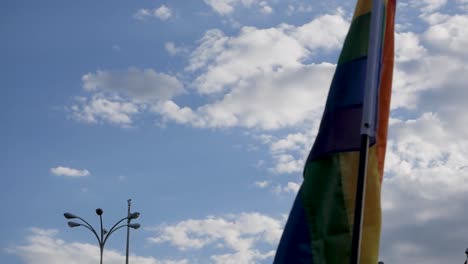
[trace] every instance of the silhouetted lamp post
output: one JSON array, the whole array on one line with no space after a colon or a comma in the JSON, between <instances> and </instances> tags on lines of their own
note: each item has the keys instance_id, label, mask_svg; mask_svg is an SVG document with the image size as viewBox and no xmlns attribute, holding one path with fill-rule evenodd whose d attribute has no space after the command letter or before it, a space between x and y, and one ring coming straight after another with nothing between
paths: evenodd
<instances>
[{"instance_id":1,"label":"silhouetted lamp post","mask_svg":"<svg viewBox=\"0 0 468 264\"><path fill-rule=\"evenodd\" d=\"M466 257L465 264L467 264L468 262L468 247L465 251Z\"/></svg>"},{"instance_id":2,"label":"silhouetted lamp post","mask_svg":"<svg viewBox=\"0 0 468 264\"><path fill-rule=\"evenodd\" d=\"M96 213L100 219L100 233L97 232L87 221L80 217L76 215L69 213L64 213L64 217L67 219L77 219L82 221L82 223L78 223L73 221L68 221L68 226L72 228L80 226L84 227L91 231L95 236L98 242L100 249L100 264L104 263L103 262L103 254L104 246L109 236L117 230L123 227L128 227L127 234L127 258L126 263L128 263L128 257L129 229L131 228L136 229L140 228L140 224L136 223L129 223L133 219L137 219L141 213L136 212L132 213L128 212L127 216L123 218L113 225L109 231L103 228L102 216L103 212L102 208L97 208ZM128 222L119 226L119 224L126 220Z\"/></svg>"},{"instance_id":3,"label":"silhouetted lamp post","mask_svg":"<svg viewBox=\"0 0 468 264\"><path fill-rule=\"evenodd\" d=\"M138 212L132 214L130 209L131 207L131 199L128 199L127 201L128 205L127 222L127 231L126 250L126 264L129 264L129 242L130 232L130 228L134 228L136 229L140 227L140 225L138 224L131 224L130 221L135 218L131 218L131 217L133 214L137 214L136 217L140 216ZM132 225L138 225L137 227L133 227Z\"/></svg>"}]
</instances>

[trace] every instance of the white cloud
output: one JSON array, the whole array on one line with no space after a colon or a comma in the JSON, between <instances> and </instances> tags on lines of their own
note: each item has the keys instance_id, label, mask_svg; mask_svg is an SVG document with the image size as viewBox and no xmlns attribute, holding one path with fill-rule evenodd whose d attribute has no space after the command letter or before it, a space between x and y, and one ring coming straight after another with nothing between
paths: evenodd
<instances>
[{"instance_id":1,"label":"white cloud","mask_svg":"<svg viewBox=\"0 0 468 264\"><path fill-rule=\"evenodd\" d=\"M341 48L349 26L349 23L345 19L339 10L338 13L331 15L323 15L297 28L293 35L302 45L313 51L317 49L332 50Z\"/></svg>"},{"instance_id":2,"label":"white cloud","mask_svg":"<svg viewBox=\"0 0 468 264\"><path fill-rule=\"evenodd\" d=\"M302 149L306 146L310 145L311 138L306 135L307 134L301 133L293 133L295 134L290 134L286 136L286 137L275 142L271 144L271 150L273 153L280 152Z\"/></svg>"},{"instance_id":3,"label":"white cloud","mask_svg":"<svg viewBox=\"0 0 468 264\"><path fill-rule=\"evenodd\" d=\"M289 3L287 10L286 9L286 14L289 16L293 15L295 13L307 13L312 11L313 10L312 5L303 3L291 3L290 5Z\"/></svg>"},{"instance_id":4,"label":"white cloud","mask_svg":"<svg viewBox=\"0 0 468 264\"><path fill-rule=\"evenodd\" d=\"M304 164L315 137L315 134L310 133L311 132L315 132L316 129L310 129L309 133L299 133L288 134L286 137L270 142L270 153L272 157L274 166L269 170L277 174L283 174L300 173L304 168ZM318 123L316 123L316 127L318 127Z\"/></svg>"},{"instance_id":5,"label":"white cloud","mask_svg":"<svg viewBox=\"0 0 468 264\"><path fill-rule=\"evenodd\" d=\"M155 9L154 13L156 17L157 17L162 20L166 20L170 18L172 15L172 10L166 6L165 5L161 5L159 8Z\"/></svg>"},{"instance_id":6,"label":"white cloud","mask_svg":"<svg viewBox=\"0 0 468 264\"><path fill-rule=\"evenodd\" d=\"M167 20L172 17L173 13L171 9L165 5L162 5L158 8L156 8L152 10L150 9L143 8L138 10L133 16L134 18L139 20L143 20L152 16L153 16L163 21Z\"/></svg>"},{"instance_id":7,"label":"white cloud","mask_svg":"<svg viewBox=\"0 0 468 264\"><path fill-rule=\"evenodd\" d=\"M229 39L221 30L217 29L212 29L205 32L204 36L199 40L199 46L193 51L191 56L189 65L187 66L186 70L191 71L195 71L200 69L212 63L216 58L218 54L222 52L225 48L226 43Z\"/></svg>"},{"instance_id":8,"label":"white cloud","mask_svg":"<svg viewBox=\"0 0 468 264\"><path fill-rule=\"evenodd\" d=\"M178 47L172 42L166 42L164 46L166 51L172 56L174 56L183 53L187 53L188 51L188 49L184 47Z\"/></svg>"},{"instance_id":9,"label":"white cloud","mask_svg":"<svg viewBox=\"0 0 468 264\"><path fill-rule=\"evenodd\" d=\"M270 130L299 125L306 119L308 120L321 115L321 108L325 102L326 88L329 84L335 66L328 64L320 64L288 69L266 75L261 74L250 79L245 79L236 86L234 90L224 95L222 99L213 103L204 105L194 110L187 107L180 107L173 102L167 102L164 106L170 106L171 111L167 111L167 107L159 111L168 119L184 124L188 123L198 127L231 127L238 126L250 128L258 128ZM309 83L314 83L314 88L310 89ZM308 100L312 97L316 100Z\"/></svg>"},{"instance_id":10,"label":"white cloud","mask_svg":"<svg viewBox=\"0 0 468 264\"><path fill-rule=\"evenodd\" d=\"M90 175L90 173L89 171L85 169L81 170L67 167L61 166L57 166L59 167L51 168L50 171L51 173L57 176L72 177L85 177Z\"/></svg>"},{"instance_id":11,"label":"white cloud","mask_svg":"<svg viewBox=\"0 0 468 264\"><path fill-rule=\"evenodd\" d=\"M176 48L174 43L172 42L166 42L165 44L165 48L167 52L171 55L176 55L178 52L177 48Z\"/></svg>"},{"instance_id":12,"label":"white cloud","mask_svg":"<svg viewBox=\"0 0 468 264\"><path fill-rule=\"evenodd\" d=\"M206 123L195 113L188 107L184 107L182 108L172 101L167 101L162 104L158 105L153 108L154 111L159 113L165 117L163 118L169 119L178 123L185 124L190 124L196 127L204 127Z\"/></svg>"},{"instance_id":13,"label":"white cloud","mask_svg":"<svg viewBox=\"0 0 468 264\"><path fill-rule=\"evenodd\" d=\"M92 124L106 122L124 127L130 127L133 123L136 116L149 110L161 103L185 92L183 85L177 78L164 73L159 73L152 69L140 69L132 67L125 71L115 71L99 70L94 73L89 73L82 76L83 89L92 94L88 97L76 97L73 105L68 108L73 118L78 121Z\"/></svg>"},{"instance_id":14,"label":"white cloud","mask_svg":"<svg viewBox=\"0 0 468 264\"><path fill-rule=\"evenodd\" d=\"M67 242L57 237L59 231L47 229L31 228L30 233L26 238L26 244L14 246L7 248L8 253L16 255L22 259L24 264L45 264L56 263L79 264L93 264L99 262L99 247L90 244L74 242ZM188 260L184 259L178 260L159 260L152 257L146 257L130 255L130 261L141 264L189 264ZM114 250L106 249L104 252L105 263L114 264L125 262L125 256Z\"/></svg>"},{"instance_id":15,"label":"white cloud","mask_svg":"<svg viewBox=\"0 0 468 264\"><path fill-rule=\"evenodd\" d=\"M70 107L71 114L74 119L81 122L93 124L103 122L107 122L124 127L129 127L133 122L133 116L139 113L139 107L135 103L115 97L108 99L101 94L95 94L89 99L82 97L76 97L76 103Z\"/></svg>"},{"instance_id":16,"label":"white cloud","mask_svg":"<svg viewBox=\"0 0 468 264\"><path fill-rule=\"evenodd\" d=\"M448 15L436 12L434 13L421 15L420 18L427 23L431 25L433 24L437 24L442 22L445 21L451 17Z\"/></svg>"},{"instance_id":17,"label":"white cloud","mask_svg":"<svg viewBox=\"0 0 468 264\"><path fill-rule=\"evenodd\" d=\"M263 1L259 3L260 7L260 12L265 14L269 14L273 13L273 8L271 6L270 7L266 1Z\"/></svg>"},{"instance_id":18,"label":"white cloud","mask_svg":"<svg viewBox=\"0 0 468 264\"><path fill-rule=\"evenodd\" d=\"M459 86L466 81L468 71L465 62L466 52L458 47L464 42L455 36L459 36L456 30L448 37L446 47L438 46L438 40L434 39L434 35L428 33L433 26L430 26L428 31L424 32L424 38L417 36L413 33L409 32L397 34L397 38L401 41L396 43L396 55L397 61L395 66L393 92L392 97L392 108L403 108L415 110L418 107L425 107L424 102L432 101L427 97L431 93L443 93L445 96L456 93L462 93ZM447 106L447 103L441 104L439 102L438 106Z\"/></svg>"},{"instance_id":19,"label":"white cloud","mask_svg":"<svg viewBox=\"0 0 468 264\"><path fill-rule=\"evenodd\" d=\"M276 195L281 195L287 193L291 193L289 194L295 195L297 194L301 186L302 182L298 183L294 182L289 182L285 185L277 184L273 187L272 186L271 191Z\"/></svg>"},{"instance_id":20,"label":"white cloud","mask_svg":"<svg viewBox=\"0 0 468 264\"><path fill-rule=\"evenodd\" d=\"M292 155L290 154L280 154L278 155L274 155L272 156L275 165L271 169L271 171L278 174L282 174L299 173L303 170L304 166L305 159L298 159Z\"/></svg>"},{"instance_id":21,"label":"white cloud","mask_svg":"<svg viewBox=\"0 0 468 264\"><path fill-rule=\"evenodd\" d=\"M249 27L243 27L238 37L226 39L220 31L217 35L217 39L214 42L211 37L207 39L209 42L201 43L200 47L194 53L194 57L190 60L195 61L199 64L208 66L202 74L195 80L195 84L199 93L206 94L221 92L230 86L237 83L241 80L261 74L271 73L279 69L286 67L301 66L300 59L304 58L307 54L306 49L299 43L285 32L285 28L258 29ZM208 31L208 37L214 34ZM198 57L200 54L206 55L203 57ZM192 64L189 68L196 68ZM219 45L226 40L223 46ZM277 54L277 56L271 56L271 54Z\"/></svg>"},{"instance_id":22,"label":"white cloud","mask_svg":"<svg viewBox=\"0 0 468 264\"><path fill-rule=\"evenodd\" d=\"M134 18L139 20L143 20L150 16L151 16L151 11L148 9L139 9L133 16Z\"/></svg>"},{"instance_id":23,"label":"white cloud","mask_svg":"<svg viewBox=\"0 0 468 264\"><path fill-rule=\"evenodd\" d=\"M298 183L292 182L288 182L285 188L284 189L285 192L291 192L295 194L299 191L301 185Z\"/></svg>"},{"instance_id":24,"label":"white cloud","mask_svg":"<svg viewBox=\"0 0 468 264\"><path fill-rule=\"evenodd\" d=\"M392 104L394 110L389 131L385 177L383 185L383 196L384 220L381 255L384 261L395 263L445 263L461 261L464 238L458 234L468 232L462 219L467 218L463 205L467 198L468 178L468 134L463 127L467 120L465 113L468 109L466 103L468 93L465 87L468 80L468 68L465 64L466 50L460 47L465 45L465 16L435 13L420 17L429 24L422 34L411 32L402 32L396 35L396 63Z\"/></svg>"},{"instance_id":25,"label":"white cloud","mask_svg":"<svg viewBox=\"0 0 468 264\"><path fill-rule=\"evenodd\" d=\"M284 24L274 28L260 29L244 26L237 37L227 37L219 30L209 30L200 41L198 46L192 54L187 71L201 74L194 80L194 86L201 95L223 94L221 98L193 109L186 106L179 106L174 100L168 101L152 109L163 115L165 119L200 127L232 127L236 126L271 130L297 126L306 120L315 120L320 117L325 98L335 66L327 63L313 64L304 64L303 61L310 58L317 50L331 50L339 48L346 32L347 23L341 14L321 16L302 26L296 27Z\"/></svg>"},{"instance_id":26,"label":"white cloud","mask_svg":"<svg viewBox=\"0 0 468 264\"><path fill-rule=\"evenodd\" d=\"M381 242L381 259L390 263L429 263L433 264L442 263L462 263L464 257L463 252L466 247L466 234L468 230L465 220L467 216L464 204L468 197L467 192L450 193L450 189L446 189L444 185L438 187L438 194L436 199L428 198L420 193L427 191L425 185L416 183L414 178L401 177L394 180L385 179L383 187L383 230ZM448 179L452 175L446 175ZM424 181L424 175L420 178ZM428 190L433 194L433 190ZM412 187L406 186L407 183Z\"/></svg>"},{"instance_id":27,"label":"white cloud","mask_svg":"<svg viewBox=\"0 0 468 264\"><path fill-rule=\"evenodd\" d=\"M216 12L221 15L225 15L230 13L233 12L234 8L233 5L235 2L235 0L204 0L204 2L208 5Z\"/></svg>"},{"instance_id":28,"label":"white cloud","mask_svg":"<svg viewBox=\"0 0 468 264\"><path fill-rule=\"evenodd\" d=\"M426 13L434 12L434 11L438 10L443 7L447 4L447 0L412 0L412 5L420 7L421 12Z\"/></svg>"},{"instance_id":29,"label":"white cloud","mask_svg":"<svg viewBox=\"0 0 468 264\"><path fill-rule=\"evenodd\" d=\"M433 199L444 198L444 196L466 191L468 187L468 151L465 150L468 146L468 139L464 138L454 138L437 116L432 113L426 113L417 119L404 121L397 121L392 124L390 128L391 133L388 150L389 154L387 161L386 171L390 178L386 181L395 181L403 183L401 188L407 188L427 199Z\"/></svg>"},{"instance_id":30,"label":"white cloud","mask_svg":"<svg viewBox=\"0 0 468 264\"><path fill-rule=\"evenodd\" d=\"M250 7L259 2L259 0L204 0L205 4L209 5L213 10L214 11L220 15L227 15L232 14L237 6L241 6L249 8ZM266 3L262 5L266 5L267 1L263 1L260 3Z\"/></svg>"},{"instance_id":31,"label":"white cloud","mask_svg":"<svg viewBox=\"0 0 468 264\"><path fill-rule=\"evenodd\" d=\"M294 132L281 137L277 137L272 134L271 135L263 134L259 136L254 136L254 138L261 141L261 143L269 146L269 150L272 160L272 166L268 169L275 174L290 174L294 173L299 174L303 170L306 159L315 137L319 124L317 121L307 120L308 125L303 125L300 129L306 132ZM283 192L284 187L278 187L275 192Z\"/></svg>"},{"instance_id":32,"label":"white cloud","mask_svg":"<svg viewBox=\"0 0 468 264\"><path fill-rule=\"evenodd\" d=\"M273 257L275 248L280 238L282 231L282 221L257 213L244 213L237 215L230 215L223 217L208 217L205 219L193 219L187 220L171 225L163 225L155 228L156 235L148 240L153 243L169 243L181 250L194 250L209 247L215 248L226 251L225 253L212 255L211 260L215 263L224 264L256 263L256 261ZM263 252L255 248L262 243L268 245L271 249Z\"/></svg>"},{"instance_id":33,"label":"white cloud","mask_svg":"<svg viewBox=\"0 0 468 264\"><path fill-rule=\"evenodd\" d=\"M255 186L259 188L263 189L269 186L270 184L270 182L268 181L258 181L254 183Z\"/></svg>"},{"instance_id":34,"label":"white cloud","mask_svg":"<svg viewBox=\"0 0 468 264\"><path fill-rule=\"evenodd\" d=\"M89 73L82 76L83 87L85 91L96 92L104 92L116 95L124 96L138 102L159 101L164 101L184 92L183 85L174 77L163 73L159 73L152 69L145 69L141 70L133 67L125 71L113 71L99 70L95 73Z\"/></svg>"},{"instance_id":35,"label":"white cloud","mask_svg":"<svg viewBox=\"0 0 468 264\"><path fill-rule=\"evenodd\" d=\"M437 20L433 20L430 26L424 34L425 39L430 43L428 44L434 45L438 49L448 53L455 53L455 54L468 56L468 51L466 48L468 45L468 15L460 15L448 16L446 15Z\"/></svg>"},{"instance_id":36,"label":"white cloud","mask_svg":"<svg viewBox=\"0 0 468 264\"><path fill-rule=\"evenodd\" d=\"M197 127L242 127L266 130L276 130L284 128L305 129L303 124L307 122L307 135L292 132L290 136L270 146L274 161L274 167L270 168L272 172L280 174L287 173L296 173L302 171L304 162L322 113L327 91L329 87L335 66L327 63L316 64L312 63L306 64L302 61L312 58L319 50L328 51L341 47L348 24L341 13L321 16L299 27L282 24L275 28L260 29L249 27L242 28L238 36L229 37L219 30L208 30L192 54L187 71L199 74L194 83L195 88L203 95L222 94L221 96L207 97L208 102L196 108L178 105L175 100L169 100L153 108L153 111L160 113L166 121L172 121ZM296 151L294 155L285 152Z\"/></svg>"},{"instance_id":37,"label":"white cloud","mask_svg":"<svg viewBox=\"0 0 468 264\"><path fill-rule=\"evenodd\" d=\"M420 44L419 36L412 32L406 32L402 33L396 33L395 37L396 47L396 52L395 50L396 57L396 61L401 62L405 62L422 58L426 53L427 50Z\"/></svg>"},{"instance_id":38,"label":"white cloud","mask_svg":"<svg viewBox=\"0 0 468 264\"><path fill-rule=\"evenodd\" d=\"M219 30L209 30L202 39L199 46L192 54L188 70L192 71L201 69L205 71L195 80L195 85L198 91L203 94L217 93L227 89L245 79L261 75L273 74L287 68L293 68L304 67L302 61L308 58L318 49L332 50L341 47L348 24L340 14L321 16L302 26L298 27L283 24L275 28L259 29L251 27L243 27L237 37L227 37Z\"/></svg>"},{"instance_id":39,"label":"white cloud","mask_svg":"<svg viewBox=\"0 0 468 264\"><path fill-rule=\"evenodd\" d=\"M465 87L468 80L468 68L464 63L467 53L463 47L466 41L466 16L434 13L421 15L421 19L429 24L422 34L407 32L397 35L397 58L392 105L398 114L391 121L387 152L385 177L383 187L383 199L384 219L381 253L383 260L394 263L449 263L462 262L464 245L468 230L463 220L468 217L463 208L467 199L468 177L468 134L464 127L468 119L464 113L468 110L466 103L468 93Z\"/></svg>"}]
</instances>

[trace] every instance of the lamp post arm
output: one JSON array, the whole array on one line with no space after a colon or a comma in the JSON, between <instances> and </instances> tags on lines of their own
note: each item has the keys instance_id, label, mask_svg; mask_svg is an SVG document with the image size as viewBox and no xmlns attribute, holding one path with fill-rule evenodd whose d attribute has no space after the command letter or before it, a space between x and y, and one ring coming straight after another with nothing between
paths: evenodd
<instances>
[{"instance_id":1,"label":"lamp post arm","mask_svg":"<svg viewBox=\"0 0 468 264\"><path fill-rule=\"evenodd\" d=\"M103 243L105 243L109 236L113 233L119 229L123 227L127 227L128 225L129 224L125 224L121 225L115 228L108 233L105 238Z\"/></svg>"},{"instance_id":2,"label":"lamp post arm","mask_svg":"<svg viewBox=\"0 0 468 264\"><path fill-rule=\"evenodd\" d=\"M94 234L98 241L99 245L101 245L101 240L98 235L96 231L90 226L82 224L79 225L82 226L88 229Z\"/></svg>"},{"instance_id":3,"label":"lamp post arm","mask_svg":"<svg viewBox=\"0 0 468 264\"><path fill-rule=\"evenodd\" d=\"M86 224L82 226L87 226L89 230L90 229L92 232L93 230L93 233L97 234L97 233L94 229L87 221L80 217L75 217L85 223Z\"/></svg>"},{"instance_id":4,"label":"lamp post arm","mask_svg":"<svg viewBox=\"0 0 468 264\"><path fill-rule=\"evenodd\" d=\"M111 233L112 233L116 230L116 226L120 224L123 221L127 219L128 219L128 217L124 217L126 218L123 218L114 224L109 231L105 237L104 242L105 244L105 242ZM118 228L120 228L119 226Z\"/></svg>"},{"instance_id":5,"label":"lamp post arm","mask_svg":"<svg viewBox=\"0 0 468 264\"><path fill-rule=\"evenodd\" d=\"M95 235L98 240L99 243L103 242L102 241L99 237L96 231L95 230L87 221L80 217L77 217L77 218L85 223L85 225L81 225L87 228L91 231L92 231L94 235Z\"/></svg>"}]
</instances>

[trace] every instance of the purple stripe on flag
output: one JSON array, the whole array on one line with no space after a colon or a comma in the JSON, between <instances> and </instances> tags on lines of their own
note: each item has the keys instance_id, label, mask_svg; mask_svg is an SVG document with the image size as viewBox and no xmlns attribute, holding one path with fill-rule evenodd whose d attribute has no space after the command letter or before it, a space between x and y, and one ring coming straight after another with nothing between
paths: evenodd
<instances>
[{"instance_id":1,"label":"purple stripe on flag","mask_svg":"<svg viewBox=\"0 0 468 264\"><path fill-rule=\"evenodd\" d=\"M347 108L343 108L330 112L323 113L321 126L313 147L309 155L308 160L313 160L323 156L339 152L348 151L356 151L360 149L360 140L361 136L360 132L360 124L362 117L362 105L355 105ZM371 145L375 144L375 138L371 138Z\"/></svg>"}]
</instances>

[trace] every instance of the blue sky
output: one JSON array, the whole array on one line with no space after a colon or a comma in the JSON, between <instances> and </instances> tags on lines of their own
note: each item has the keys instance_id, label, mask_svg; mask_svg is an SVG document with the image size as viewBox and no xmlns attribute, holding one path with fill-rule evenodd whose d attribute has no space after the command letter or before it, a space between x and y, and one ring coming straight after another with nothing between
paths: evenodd
<instances>
[{"instance_id":1,"label":"blue sky","mask_svg":"<svg viewBox=\"0 0 468 264\"><path fill-rule=\"evenodd\" d=\"M126 199L133 198L133 210L141 212L142 228L131 233L131 254L134 263L271 263L286 218L300 183L304 159L313 143L334 68L354 7L354 1L248 0L151 1L6 1L0 3L0 74L3 85L0 98L1 135L0 170L3 181L0 192L4 212L1 222L0 257L4 263L97 263L98 250L91 234L84 229L68 229L63 213L70 210L97 225L96 208L103 207L105 225L109 226L126 215ZM466 0L398 1L394 89L383 194L383 226L381 258L389 263L462 263L464 250L468 245L467 213L463 205L468 199L468 134L465 130L467 89L468 4ZM106 244L105 263L123 263L126 233L122 231L113 235Z\"/></svg>"}]
</instances>

